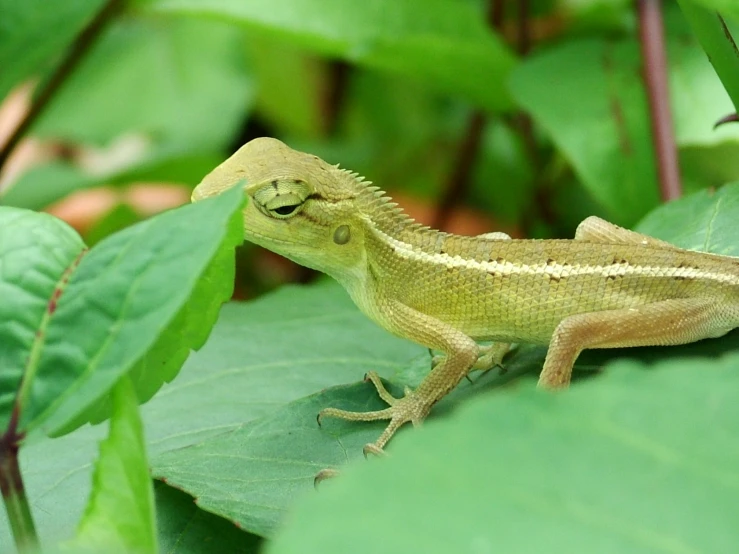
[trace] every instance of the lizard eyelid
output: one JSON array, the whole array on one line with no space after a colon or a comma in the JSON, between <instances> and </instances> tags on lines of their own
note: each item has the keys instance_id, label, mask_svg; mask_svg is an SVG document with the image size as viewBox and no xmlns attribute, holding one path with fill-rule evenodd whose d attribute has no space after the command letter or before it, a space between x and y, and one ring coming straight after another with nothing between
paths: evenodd
<instances>
[{"instance_id":1,"label":"lizard eyelid","mask_svg":"<svg viewBox=\"0 0 739 554\"><path fill-rule=\"evenodd\" d=\"M264 209L270 217L281 218L286 218L297 214L299 210L303 205L304 199L293 193L285 193L281 194L277 194L262 204Z\"/></svg>"}]
</instances>

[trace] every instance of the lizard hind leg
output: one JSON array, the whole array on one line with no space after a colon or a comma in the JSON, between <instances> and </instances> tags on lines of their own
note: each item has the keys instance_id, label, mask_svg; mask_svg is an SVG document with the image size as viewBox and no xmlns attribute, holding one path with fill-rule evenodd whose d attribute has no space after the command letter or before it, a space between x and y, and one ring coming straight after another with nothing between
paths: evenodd
<instances>
[{"instance_id":1,"label":"lizard hind leg","mask_svg":"<svg viewBox=\"0 0 739 554\"><path fill-rule=\"evenodd\" d=\"M710 298L684 298L659 301L632 308L578 314L566 318L560 322L553 334L538 383L539 388L563 388L569 385L573 364L583 349L684 344L705 338L721 336L739 323L739 308L722 303ZM718 321L725 322L720 327Z\"/></svg>"}]
</instances>

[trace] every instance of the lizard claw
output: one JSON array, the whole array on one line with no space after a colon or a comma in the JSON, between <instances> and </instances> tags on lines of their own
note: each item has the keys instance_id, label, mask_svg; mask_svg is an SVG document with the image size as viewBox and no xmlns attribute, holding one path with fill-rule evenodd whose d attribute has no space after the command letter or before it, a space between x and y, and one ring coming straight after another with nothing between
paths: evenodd
<instances>
[{"instance_id":1,"label":"lizard claw","mask_svg":"<svg viewBox=\"0 0 739 554\"><path fill-rule=\"evenodd\" d=\"M323 469L318 472L314 477L314 488L317 488L319 484L325 480L334 478L340 474L340 471L335 469Z\"/></svg>"},{"instance_id":2,"label":"lizard claw","mask_svg":"<svg viewBox=\"0 0 739 554\"><path fill-rule=\"evenodd\" d=\"M388 455L382 448L378 448L374 443L369 443L364 446L362 451L365 458L368 458L370 454L380 457Z\"/></svg>"}]
</instances>

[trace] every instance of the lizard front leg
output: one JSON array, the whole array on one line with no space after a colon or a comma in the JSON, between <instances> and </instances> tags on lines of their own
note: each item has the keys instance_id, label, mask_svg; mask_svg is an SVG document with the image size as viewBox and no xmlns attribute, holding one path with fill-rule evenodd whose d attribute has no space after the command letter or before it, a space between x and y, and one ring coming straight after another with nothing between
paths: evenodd
<instances>
[{"instance_id":1,"label":"lizard front leg","mask_svg":"<svg viewBox=\"0 0 739 554\"><path fill-rule=\"evenodd\" d=\"M372 421L389 419L390 423L376 441L365 446L364 452L381 453L383 448L393 435L404 423L411 422L415 427L427 416L432 406L452 390L469 371L478 359L479 348L475 341L460 331L439 320L411 308L399 302L391 300L383 308L383 315L390 331L423 345L443 352L446 356L426 377L414 392L406 387L405 396L397 400L384 387L378 375L374 371L367 374L377 390L379 395L390 407L382 410L369 412L353 412L331 408L326 408L319 413L319 423L322 417L335 417L352 421Z\"/></svg>"}]
</instances>

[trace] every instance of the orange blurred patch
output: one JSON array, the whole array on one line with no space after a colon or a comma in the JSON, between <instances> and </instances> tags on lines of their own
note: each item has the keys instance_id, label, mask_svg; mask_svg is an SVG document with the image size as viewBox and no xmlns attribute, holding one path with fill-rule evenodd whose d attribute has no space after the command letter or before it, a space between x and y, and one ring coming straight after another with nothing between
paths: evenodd
<instances>
[{"instance_id":1,"label":"orange blurred patch","mask_svg":"<svg viewBox=\"0 0 739 554\"><path fill-rule=\"evenodd\" d=\"M186 186L150 183L152 184L139 184L124 188L102 187L76 192L48 207L45 211L65 221L82 234L86 233L92 226L119 204L124 203L128 205L143 217L147 217L168 209L182 205L189 202L190 188Z\"/></svg>"}]
</instances>

